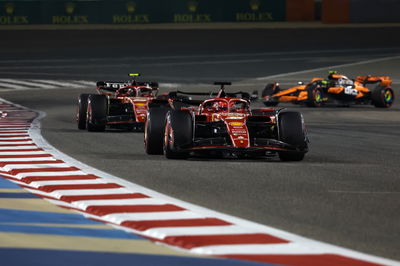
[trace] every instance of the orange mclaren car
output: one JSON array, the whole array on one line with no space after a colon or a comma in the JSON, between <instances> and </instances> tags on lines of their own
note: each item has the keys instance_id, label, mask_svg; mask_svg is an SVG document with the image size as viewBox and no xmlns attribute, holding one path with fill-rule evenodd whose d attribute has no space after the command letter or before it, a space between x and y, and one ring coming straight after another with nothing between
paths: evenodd
<instances>
[{"instance_id":1,"label":"orange mclaren car","mask_svg":"<svg viewBox=\"0 0 400 266\"><path fill-rule=\"evenodd\" d=\"M389 76L358 76L354 79L350 79L343 75L339 74L335 71L330 71L327 79L319 78L314 78L307 84L299 83L298 85L288 89L282 90L278 83L271 83L266 86L262 92L262 101L267 106L275 106L282 102L289 102L299 104L304 104L310 107L319 107L327 103L334 103L345 106L353 103L364 104L371 104L376 107L387 108L393 104L394 100L394 93L391 87L392 82ZM370 84L376 84L375 88L368 88Z\"/></svg>"}]
</instances>

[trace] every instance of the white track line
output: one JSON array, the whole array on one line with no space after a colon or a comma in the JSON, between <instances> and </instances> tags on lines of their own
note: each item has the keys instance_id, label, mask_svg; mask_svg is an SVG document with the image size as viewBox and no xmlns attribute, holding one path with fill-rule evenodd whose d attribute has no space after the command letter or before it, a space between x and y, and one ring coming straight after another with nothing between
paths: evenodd
<instances>
[{"instance_id":1,"label":"white track line","mask_svg":"<svg viewBox=\"0 0 400 266\"><path fill-rule=\"evenodd\" d=\"M314 50L308 50L304 51L295 51L275 52L253 53L235 53L211 55L197 54L199 55L180 55L158 56L154 56L132 57L126 56L120 59L127 61L138 60L162 60L181 59L206 58L217 58L246 57L244 58L253 57L267 56L294 55L304 55L308 54L315 55L316 51ZM29 64L34 63L79 63L83 61L86 62L98 62L105 61L109 62L111 58L105 57L100 58L80 59L35 59L11 60L2 60L0 64L19 63ZM336 49L318 50L319 53L341 53L346 52L351 53L363 51L367 53L368 52L375 52L390 51L398 49L395 47L393 48L376 48L354 49Z\"/></svg>"},{"instance_id":2,"label":"white track line","mask_svg":"<svg viewBox=\"0 0 400 266\"><path fill-rule=\"evenodd\" d=\"M166 227L151 229L141 232L150 237L161 239L172 236L194 236L215 235L222 235L243 234L258 233L262 233L262 231L257 230L250 228L246 228L242 226L234 225L222 225L218 226L201 226L179 227Z\"/></svg>"},{"instance_id":3,"label":"white track line","mask_svg":"<svg viewBox=\"0 0 400 266\"><path fill-rule=\"evenodd\" d=\"M58 159L51 157L45 156L41 156L41 157L17 158L0 158L0 160L2 163L7 162L26 162L43 161L55 161Z\"/></svg>"},{"instance_id":4,"label":"white track line","mask_svg":"<svg viewBox=\"0 0 400 266\"><path fill-rule=\"evenodd\" d=\"M210 246L195 248L191 249L192 252L200 254L214 255L233 254L249 255L251 254L255 255L260 254L283 255L297 255L304 254L302 255L322 254L326 253L326 249L322 248L318 245L314 246L307 246L297 243L286 243L284 244L250 244Z\"/></svg>"},{"instance_id":5,"label":"white track line","mask_svg":"<svg viewBox=\"0 0 400 266\"><path fill-rule=\"evenodd\" d=\"M121 205L161 205L171 203L164 200L162 200L151 198L138 198L134 199L123 199L101 200L90 200L74 201L71 205L77 206L81 206L81 209L84 209L89 206L111 206L116 205L114 206Z\"/></svg>"},{"instance_id":6,"label":"white track line","mask_svg":"<svg viewBox=\"0 0 400 266\"><path fill-rule=\"evenodd\" d=\"M11 152L7 151L8 152L2 152L0 149L0 154L1 156L20 155L39 155L48 154L48 152L44 151L15 151ZM34 168L39 166L25 165L18 165L15 167L21 168L19 169L26 168ZM8 167L10 167L9 165Z\"/></svg>"},{"instance_id":7,"label":"white track line","mask_svg":"<svg viewBox=\"0 0 400 266\"><path fill-rule=\"evenodd\" d=\"M130 213L116 213L105 215L101 217L103 220L111 222L111 223L120 224L126 221L152 221L173 220L190 219L203 218L207 217L201 214L191 211L187 211L183 210L183 211L156 212Z\"/></svg>"},{"instance_id":8,"label":"white track line","mask_svg":"<svg viewBox=\"0 0 400 266\"><path fill-rule=\"evenodd\" d=\"M81 171L62 171L58 172L29 172L19 173L13 176L18 179L21 179L25 177L34 176L59 176L78 175L85 175L85 173Z\"/></svg>"},{"instance_id":9,"label":"white track line","mask_svg":"<svg viewBox=\"0 0 400 266\"><path fill-rule=\"evenodd\" d=\"M26 145L28 146L0 146L0 153L2 149L3 150L22 150L33 149L37 149L39 148L35 145L28 145L30 146Z\"/></svg>"},{"instance_id":10,"label":"white track line","mask_svg":"<svg viewBox=\"0 0 400 266\"><path fill-rule=\"evenodd\" d=\"M19 140L26 139L30 139L30 137L28 136L23 136L21 137L0 137L0 141L3 140Z\"/></svg>"},{"instance_id":11,"label":"white track line","mask_svg":"<svg viewBox=\"0 0 400 266\"><path fill-rule=\"evenodd\" d=\"M103 184L106 182L102 182L101 179L83 179L81 180L69 180L41 181L36 181L29 183L29 186L37 188L45 186L56 185L67 185L92 184ZM118 205L122 205L120 204L115 204ZM76 203L75 201L74 204Z\"/></svg>"},{"instance_id":12,"label":"white track line","mask_svg":"<svg viewBox=\"0 0 400 266\"><path fill-rule=\"evenodd\" d=\"M0 82L3 83L11 83L11 84L19 86L20 85L37 88L47 89L54 88L54 86L42 84L36 83L31 81L27 81L12 79L0 79ZM8 84L7 85L8 87Z\"/></svg>"},{"instance_id":13,"label":"white track line","mask_svg":"<svg viewBox=\"0 0 400 266\"><path fill-rule=\"evenodd\" d=\"M105 195L118 194L122 194L131 193L131 191L125 188L114 188L110 189L84 189L64 190L57 190L50 193L48 194L51 196L55 198L60 198L63 196L75 196L80 195L78 196L87 195Z\"/></svg>"},{"instance_id":14,"label":"white track line","mask_svg":"<svg viewBox=\"0 0 400 266\"><path fill-rule=\"evenodd\" d=\"M56 163L37 164L8 164L1 168L4 169L6 171L10 171L16 169L31 169L50 168L61 168L72 167L68 164L55 162ZM1 156L1 152L0 154Z\"/></svg>"},{"instance_id":15,"label":"white track line","mask_svg":"<svg viewBox=\"0 0 400 266\"><path fill-rule=\"evenodd\" d=\"M400 59L400 55L398 56L394 56L376 59L368 60L352 63L337 65L330 66L305 70L293 72L284 73L280 74L256 78L256 80L268 80L278 78L280 77L293 75L307 73L324 70L326 70L344 67L354 66L372 63L390 60L396 59Z\"/></svg>"}]
</instances>

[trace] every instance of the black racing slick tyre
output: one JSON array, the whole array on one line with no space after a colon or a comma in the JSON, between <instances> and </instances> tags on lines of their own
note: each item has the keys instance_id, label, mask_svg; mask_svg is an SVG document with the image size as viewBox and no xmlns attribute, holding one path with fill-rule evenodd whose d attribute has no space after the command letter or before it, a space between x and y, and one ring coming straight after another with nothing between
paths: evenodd
<instances>
[{"instance_id":1,"label":"black racing slick tyre","mask_svg":"<svg viewBox=\"0 0 400 266\"><path fill-rule=\"evenodd\" d=\"M106 126L107 117L108 109L108 100L106 96L104 95L99 95L91 94L93 95L89 95L88 99L87 116L86 126L89 132L90 131L104 131Z\"/></svg>"},{"instance_id":2,"label":"black racing slick tyre","mask_svg":"<svg viewBox=\"0 0 400 266\"><path fill-rule=\"evenodd\" d=\"M280 86L275 83L268 83L263 90L261 95L264 100L263 103L267 106L276 106L280 103L278 102L280 101L273 99L272 95L273 95L281 91Z\"/></svg>"},{"instance_id":3,"label":"black racing slick tyre","mask_svg":"<svg viewBox=\"0 0 400 266\"><path fill-rule=\"evenodd\" d=\"M317 85L313 84L309 86L308 86L306 90L307 90L307 98L306 105L309 107L321 107L323 103L323 92L321 88Z\"/></svg>"},{"instance_id":4,"label":"black racing slick tyre","mask_svg":"<svg viewBox=\"0 0 400 266\"><path fill-rule=\"evenodd\" d=\"M82 130L86 129L86 125L87 111L88 100L89 94L81 94L78 99L77 113L76 117L77 121L78 129Z\"/></svg>"},{"instance_id":5,"label":"black racing slick tyre","mask_svg":"<svg viewBox=\"0 0 400 266\"><path fill-rule=\"evenodd\" d=\"M371 96L372 103L375 107L382 108L386 108L390 107L393 103L395 98L393 90L388 87L378 86L372 91Z\"/></svg>"},{"instance_id":6,"label":"black racing slick tyre","mask_svg":"<svg viewBox=\"0 0 400 266\"><path fill-rule=\"evenodd\" d=\"M145 148L145 153L153 155L163 155L164 132L165 128L166 115L170 108L160 107L154 107L149 109L145 126L144 140Z\"/></svg>"},{"instance_id":7,"label":"black racing slick tyre","mask_svg":"<svg viewBox=\"0 0 400 266\"><path fill-rule=\"evenodd\" d=\"M184 148L191 146L193 138L193 120L192 116L189 112L185 111L177 110L172 110L168 112L166 121L164 139L164 153L167 159L186 159L189 155L189 151Z\"/></svg>"},{"instance_id":8,"label":"black racing slick tyre","mask_svg":"<svg viewBox=\"0 0 400 266\"><path fill-rule=\"evenodd\" d=\"M285 151L279 152L279 158L283 161L302 161L307 150L307 143L306 136L303 119L301 113L297 112L291 112L283 112L278 115L279 139L281 141L297 148L293 151Z\"/></svg>"}]
</instances>

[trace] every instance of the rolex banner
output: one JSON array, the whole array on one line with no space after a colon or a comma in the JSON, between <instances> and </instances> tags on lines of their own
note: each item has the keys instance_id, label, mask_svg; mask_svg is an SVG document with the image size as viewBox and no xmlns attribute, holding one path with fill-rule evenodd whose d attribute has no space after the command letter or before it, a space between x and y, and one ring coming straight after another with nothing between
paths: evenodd
<instances>
[{"instance_id":1,"label":"rolex banner","mask_svg":"<svg viewBox=\"0 0 400 266\"><path fill-rule=\"evenodd\" d=\"M19 0L9 1L0 0L0 25L43 24L135 24L158 23L197 23L220 22L258 22L281 21L285 20L285 0L172 0L135 0L131 1L111 0L84 0L69 1L55 0L33 1L23 1Z\"/></svg>"}]
</instances>

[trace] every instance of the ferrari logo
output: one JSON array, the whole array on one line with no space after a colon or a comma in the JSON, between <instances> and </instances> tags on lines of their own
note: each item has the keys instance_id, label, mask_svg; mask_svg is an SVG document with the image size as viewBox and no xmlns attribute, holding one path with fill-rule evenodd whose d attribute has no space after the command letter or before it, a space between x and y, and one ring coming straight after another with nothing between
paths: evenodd
<instances>
[{"instance_id":1,"label":"ferrari logo","mask_svg":"<svg viewBox=\"0 0 400 266\"><path fill-rule=\"evenodd\" d=\"M136 11L136 3L132 1L130 1L126 3L126 6L128 13L132 13Z\"/></svg>"},{"instance_id":2,"label":"ferrari logo","mask_svg":"<svg viewBox=\"0 0 400 266\"><path fill-rule=\"evenodd\" d=\"M197 11L198 3L199 2L193 1L189 1L188 3L188 7L187 5L189 11L191 12L195 12Z\"/></svg>"},{"instance_id":3,"label":"ferrari logo","mask_svg":"<svg viewBox=\"0 0 400 266\"><path fill-rule=\"evenodd\" d=\"M250 3L250 7L252 11L258 11L260 7L261 4L259 0L251 0Z\"/></svg>"},{"instance_id":4,"label":"ferrari logo","mask_svg":"<svg viewBox=\"0 0 400 266\"><path fill-rule=\"evenodd\" d=\"M65 5L65 10L67 14L70 14L74 13L75 9L75 4L71 2L67 2Z\"/></svg>"},{"instance_id":5,"label":"ferrari logo","mask_svg":"<svg viewBox=\"0 0 400 266\"><path fill-rule=\"evenodd\" d=\"M12 3L6 3L4 7L6 12L8 15L12 15L14 12L15 5Z\"/></svg>"}]
</instances>

